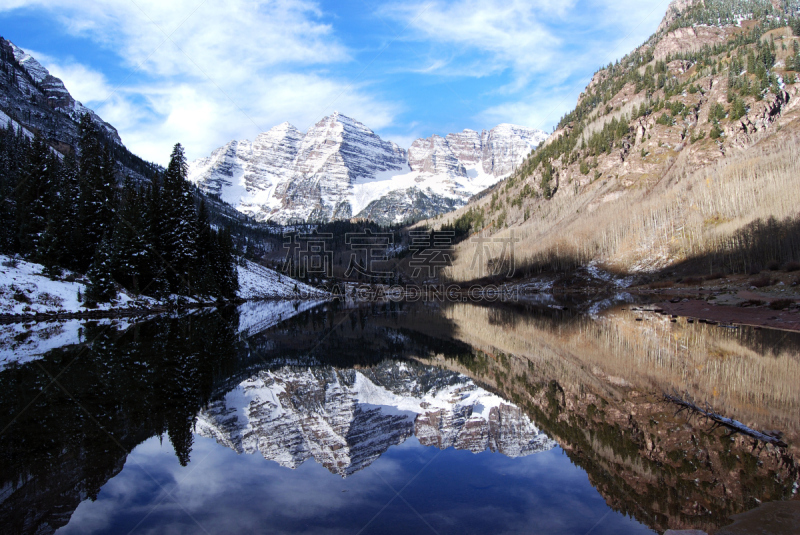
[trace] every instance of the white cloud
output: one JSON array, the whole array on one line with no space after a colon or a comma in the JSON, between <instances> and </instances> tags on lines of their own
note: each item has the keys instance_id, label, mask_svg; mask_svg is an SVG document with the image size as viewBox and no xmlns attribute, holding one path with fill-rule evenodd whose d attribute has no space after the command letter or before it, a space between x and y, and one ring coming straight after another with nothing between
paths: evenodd
<instances>
[{"instance_id":1,"label":"white cloud","mask_svg":"<svg viewBox=\"0 0 800 535\"><path fill-rule=\"evenodd\" d=\"M513 91L522 90L533 77L557 70L564 72L582 64L574 58L576 49L579 56L586 54L599 60L613 50L618 58L640 43L654 31L670 0L649 1L625 0L610 2L595 0L578 1L530 0L458 0L452 3L435 0L431 2L397 3L381 9L380 13L400 20L417 33L414 38L459 48L462 61L468 63L467 67L455 65L450 49L438 49L440 56L410 70L420 73L484 76L512 69L515 80L506 90ZM476 61L475 53L482 54L482 61Z\"/></svg>"},{"instance_id":2,"label":"white cloud","mask_svg":"<svg viewBox=\"0 0 800 535\"><path fill-rule=\"evenodd\" d=\"M476 120L485 124L514 123L543 130L549 133L564 113L575 106L575 96L568 92L563 94L544 94L538 93L532 94L523 100L519 100L503 103L487 108L477 115Z\"/></svg>"},{"instance_id":3,"label":"white cloud","mask_svg":"<svg viewBox=\"0 0 800 535\"><path fill-rule=\"evenodd\" d=\"M379 95L374 85L348 85L348 80L333 73L338 65L352 60L351 52L338 38L313 0L98 0L88 3L83 0L6 0L0 7L0 13L24 6L46 12L67 30L117 54L130 73L128 79L111 81L97 69L67 57L51 58L32 54L64 82L74 96L117 127L128 148L145 158L164 163L174 142L182 142L191 158L203 156L231 139L249 137L287 120L302 130L336 109L376 129L398 133L393 139L407 147L416 129L394 123L403 106ZM549 129L563 113L572 108L591 71L623 55L644 40L656 27L669 1L533 0L409 0L391 0L388 7L377 8L378 17L399 22L397 41L414 41L399 70L420 76L499 77L497 87L480 97L494 102L481 112L479 106L466 112L488 127L503 121ZM446 81L441 92L454 92Z\"/></svg>"},{"instance_id":4,"label":"white cloud","mask_svg":"<svg viewBox=\"0 0 800 535\"><path fill-rule=\"evenodd\" d=\"M164 163L174 142L185 144L189 158L204 156L230 139L253 136L288 119L302 130L336 109L378 129L392 122L397 105L389 105L370 95L365 86L350 86L347 81L313 72L317 67L351 60L348 50L335 37L330 26L321 22L318 5L306 0L278 0L270 2L251 0L134 0L101 0L89 3L82 0L65 0L57 4L44 0L18 0L0 7L0 12L22 6L46 10L72 34L85 37L118 54L132 74L115 88L98 70L69 60L46 57L45 66L63 80L75 98L94 108L106 120L118 128L125 144L143 158Z\"/></svg>"},{"instance_id":5,"label":"white cloud","mask_svg":"<svg viewBox=\"0 0 800 535\"><path fill-rule=\"evenodd\" d=\"M513 122L547 130L566 112L574 107L577 96L589 81L591 72L621 57L643 42L655 30L670 0L647 1L625 0L610 2L599 0L569 0L565 2L546 0L459 0L450 2L437 1L396 4L380 12L406 23L415 33L413 39L435 43L438 57L410 60L409 73L479 78L509 71L511 82L497 88L491 93L498 98L512 99L489 107L475 116L482 123Z\"/></svg>"},{"instance_id":6,"label":"white cloud","mask_svg":"<svg viewBox=\"0 0 800 535\"><path fill-rule=\"evenodd\" d=\"M473 65L472 75L483 76L499 72L512 67L518 80L515 86L526 83L531 73L539 71L551 64L553 55L561 44L561 40L546 24L550 19L563 17L574 4L574 0L563 1L539 0L462 0L455 2L433 2L396 5L381 11L386 15L403 20L423 38L434 42L454 45L470 52L479 51L489 56L479 64ZM427 72L449 74L448 65L442 59L432 65L443 69L429 68ZM465 74L459 70L454 73L460 75Z\"/></svg>"},{"instance_id":7,"label":"white cloud","mask_svg":"<svg viewBox=\"0 0 800 535\"><path fill-rule=\"evenodd\" d=\"M42 61L35 52L29 52L47 68L53 76L60 78L76 100L83 102L99 102L113 97L114 89L108 82L105 75L85 65L78 63L70 63L60 64L54 60Z\"/></svg>"},{"instance_id":8,"label":"white cloud","mask_svg":"<svg viewBox=\"0 0 800 535\"><path fill-rule=\"evenodd\" d=\"M120 54L133 68L140 65L149 72L163 76L205 76L201 71L217 80L228 78L239 80L247 78L251 72L276 65L329 63L348 59L347 50L333 37L331 27L318 20L320 12L314 3L304 0L281 0L270 2L251 0L227 0L223 1L199 0L100 0L88 3L83 0L64 0L55 4L48 0L19 1L11 7L35 7L48 10L73 34L88 37Z\"/></svg>"}]
</instances>

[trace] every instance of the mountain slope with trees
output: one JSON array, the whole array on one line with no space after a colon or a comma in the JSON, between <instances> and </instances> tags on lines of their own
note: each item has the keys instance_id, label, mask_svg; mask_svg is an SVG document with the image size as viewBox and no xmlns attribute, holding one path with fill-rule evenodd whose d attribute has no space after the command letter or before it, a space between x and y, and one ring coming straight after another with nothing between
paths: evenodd
<instances>
[{"instance_id":1,"label":"mountain slope with trees","mask_svg":"<svg viewBox=\"0 0 800 535\"><path fill-rule=\"evenodd\" d=\"M17 254L44 265L48 274L57 278L63 269L86 274L90 282L85 297L85 303L106 302L116 295L115 283L131 292L162 298L171 294L233 300L239 287L231 234L224 228L217 229L211 226L206 205L186 178L187 166L182 146L175 144L167 171L155 175L149 183L136 183L128 177L119 188L114 155L87 113L81 119L76 159L72 152L61 158L38 133L32 139L19 129L10 126L0 130L0 198L2 225L0 232L0 254Z\"/></svg>"},{"instance_id":2,"label":"mountain slope with trees","mask_svg":"<svg viewBox=\"0 0 800 535\"><path fill-rule=\"evenodd\" d=\"M0 119L4 124L11 118L30 132L39 134L46 143L62 154L73 152L80 138L80 121L82 115L89 115L102 144L107 147L117 164L121 174L128 175L139 181L149 181L158 171L160 166L145 161L132 153L124 146L116 129L102 119L93 111L74 99L60 79L51 75L36 59L9 41L0 37Z\"/></svg>"},{"instance_id":3,"label":"mountain slope with trees","mask_svg":"<svg viewBox=\"0 0 800 535\"><path fill-rule=\"evenodd\" d=\"M456 257L446 276L463 281L507 274L509 257L503 253L504 239L518 240L515 249L516 276L524 276L550 270L562 271L597 262L620 272L665 273L680 267L706 271L747 272L800 259L800 235L798 231L800 126L798 106L798 74L800 70L799 3L752 0L673 1L658 31L629 55L599 70L579 98L576 107L563 117L549 139L529 155L518 171L463 209L428 224L435 228L463 228L476 239L465 239L456 246Z\"/></svg>"}]
</instances>

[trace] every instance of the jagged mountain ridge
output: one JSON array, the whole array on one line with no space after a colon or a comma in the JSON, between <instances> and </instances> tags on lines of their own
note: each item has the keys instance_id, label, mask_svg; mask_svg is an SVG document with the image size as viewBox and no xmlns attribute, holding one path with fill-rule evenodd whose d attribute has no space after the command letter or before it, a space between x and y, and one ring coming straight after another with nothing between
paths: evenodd
<instances>
[{"instance_id":1,"label":"jagged mountain ridge","mask_svg":"<svg viewBox=\"0 0 800 535\"><path fill-rule=\"evenodd\" d=\"M211 403L197 416L196 432L240 453L261 453L265 458L294 469L311 457L333 473L346 477L370 465L391 446L400 444L414 434L423 445L444 449L451 447L477 452L492 450L513 458L551 449L556 444L540 431L519 408L477 386L465 376L437 368L414 366L403 363L385 363L373 368L357 370L338 370L331 367L301 368L286 367L271 371L264 371L245 381L222 399Z\"/></svg>"},{"instance_id":2,"label":"jagged mountain ridge","mask_svg":"<svg viewBox=\"0 0 800 535\"><path fill-rule=\"evenodd\" d=\"M78 138L78 123L82 114L88 114L102 136L110 145L111 150L120 167L120 173L140 180L149 179L159 167L145 161L130 152L124 145L116 128L105 121L95 112L78 101L69 93L62 80L54 76L30 54L6 39L0 37L0 121L4 126L11 121L15 128L21 127L30 134L39 133L59 153L66 154L75 148Z\"/></svg>"},{"instance_id":3,"label":"jagged mountain ridge","mask_svg":"<svg viewBox=\"0 0 800 535\"><path fill-rule=\"evenodd\" d=\"M242 211L259 219L283 222L295 219L321 221L355 217L371 219L383 223L394 223L444 213L466 203L470 197L508 175L519 161L548 136L536 129L504 124L480 133L470 130L444 137L436 136L414 141L409 151L382 139L362 123L336 112L318 122L304 134L287 122L259 135L254 141L233 141L214 151L209 157L190 163L190 179L206 192L220 197Z\"/></svg>"},{"instance_id":4,"label":"jagged mountain ridge","mask_svg":"<svg viewBox=\"0 0 800 535\"><path fill-rule=\"evenodd\" d=\"M10 46L14 57L18 63L30 76L33 82L24 78L19 80L21 91L33 95L37 89L43 93L47 100L47 105L54 110L68 116L75 123L79 122L81 116L88 113L96 125L115 143L121 145L122 141L116 129L111 125L104 121L93 111L74 99L65 86L62 80L54 76L31 55L7 40L2 46Z\"/></svg>"}]
</instances>

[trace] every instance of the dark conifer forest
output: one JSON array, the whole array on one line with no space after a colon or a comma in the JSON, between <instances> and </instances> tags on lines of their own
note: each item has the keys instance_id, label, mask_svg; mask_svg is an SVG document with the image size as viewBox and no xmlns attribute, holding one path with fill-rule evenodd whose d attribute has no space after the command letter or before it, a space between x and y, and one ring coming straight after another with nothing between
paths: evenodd
<instances>
[{"instance_id":1,"label":"dark conifer forest","mask_svg":"<svg viewBox=\"0 0 800 535\"><path fill-rule=\"evenodd\" d=\"M58 277L66 270L86 275L90 282L84 299L87 304L110 301L116 294L116 284L132 293L162 298L171 294L220 299L235 299L238 281L232 238L228 229L212 226L204 199L187 180L187 164L182 145L175 144L167 169L148 183L136 182L127 177L120 177L113 151L87 115L81 119L78 149L62 157L38 136L30 137L10 124L0 130L0 252L43 264L48 275Z\"/></svg>"}]
</instances>

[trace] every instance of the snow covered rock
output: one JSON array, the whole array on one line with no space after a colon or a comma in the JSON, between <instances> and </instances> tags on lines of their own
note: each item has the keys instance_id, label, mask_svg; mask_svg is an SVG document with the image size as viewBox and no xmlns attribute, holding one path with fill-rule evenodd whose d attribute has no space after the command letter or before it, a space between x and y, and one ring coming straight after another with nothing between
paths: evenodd
<instances>
[{"instance_id":1,"label":"snow covered rock","mask_svg":"<svg viewBox=\"0 0 800 535\"><path fill-rule=\"evenodd\" d=\"M286 367L271 371L265 370L243 382L221 400L213 402L198 415L196 433L209 437L239 453L257 453L288 468L295 468L311 457L335 474L347 477L371 464L391 446L400 444L415 433L422 444L445 448L452 447L478 452L489 450L513 457L522 456L550 449L555 445L519 408L474 384L468 377L434 367L411 365L401 362L388 362L375 367L358 370L329 367L299 368Z\"/></svg>"},{"instance_id":2,"label":"snow covered rock","mask_svg":"<svg viewBox=\"0 0 800 535\"><path fill-rule=\"evenodd\" d=\"M355 217L367 218L386 224L436 215L464 205L469 198L511 173L515 165L548 136L536 129L504 124L480 133L468 129L460 133L415 140L408 152L393 143L383 140L363 124L337 112L323 119L303 134L287 122L259 135L255 141L232 141L211 154L190 164L189 176L202 190L215 195L255 218L285 223L294 219L322 221Z\"/></svg>"},{"instance_id":3,"label":"snow covered rock","mask_svg":"<svg viewBox=\"0 0 800 535\"><path fill-rule=\"evenodd\" d=\"M479 174L501 179L513 172L515 166L537 146L547 138L547 134L539 130L508 124L501 124L490 130L479 133L468 129L460 133L449 134L444 138L435 135L429 138L415 140L409 151L409 163L412 170L435 175L444 174L461 177L476 178Z\"/></svg>"},{"instance_id":4,"label":"snow covered rock","mask_svg":"<svg viewBox=\"0 0 800 535\"><path fill-rule=\"evenodd\" d=\"M31 78L16 76L17 89L26 96L28 103L18 102L10 92L5 93L0 101L8 109L15 109L22 111L36 101L36 96L41 96L46 103L47 110L36 109L26 114L35 125L51 135L55 129L69 134L72 145L77 137L77 123L83 114L88 114L100 130L106 133L109 139L118 144L123 145L116 129L102 119L93 111L74 99L66 88L61 79L54 76L31 55L9 41L0 39L0 47L11 53L17 62ZM70 121L48 119L46 112L52 110L57 112ZM8 65L9 73L16 67ZM35 119L40 116L40 120Z\"/></svg>"}]
</instances>

